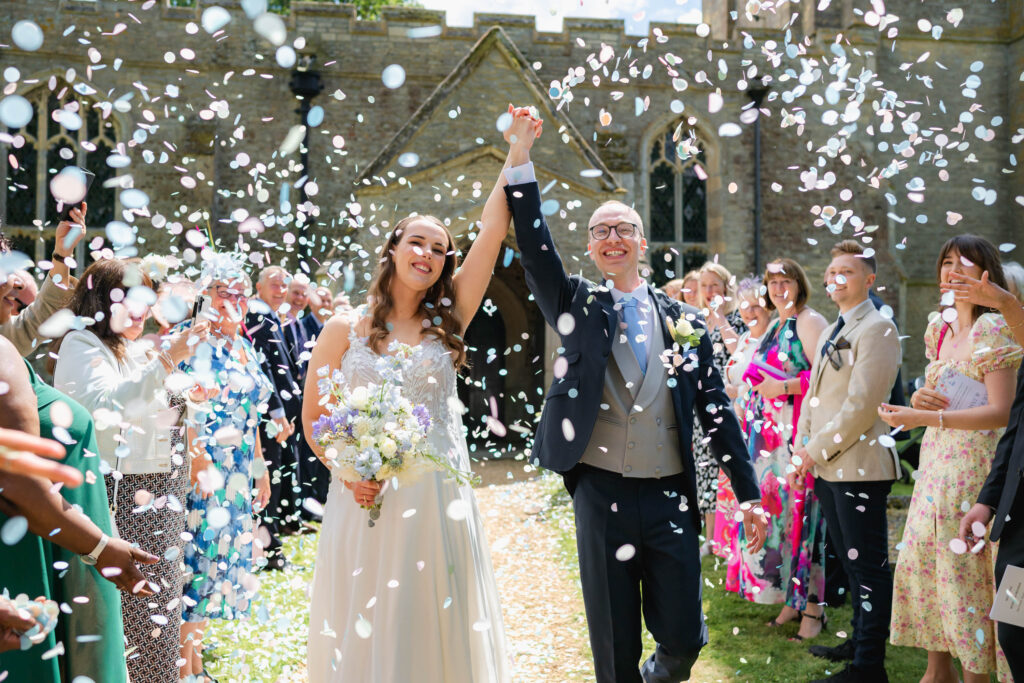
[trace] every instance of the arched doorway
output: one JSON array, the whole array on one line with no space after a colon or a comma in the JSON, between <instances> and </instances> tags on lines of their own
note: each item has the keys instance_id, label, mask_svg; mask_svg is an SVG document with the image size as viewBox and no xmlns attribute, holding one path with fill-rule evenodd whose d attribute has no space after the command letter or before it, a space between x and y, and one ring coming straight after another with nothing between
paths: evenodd
<instances>
[{"instance_id":1,"label":"arched doorway","mask_svg":"<svg viewBox=\"0 0 1024 683\"><path fill-rule=\"evenodd\" d=\"M467 350L468 367L463 371L459 387L459 397L467 409L469 437L475 441L484 436L487 416L493 417L504 425L505 413L504 401L499 399L504 395L506 367L504 350L506 346L506 329L504 319L499 310L493 306L481 308L473 319L466 332L465 339Z\"/></svg>"}]
</instances>

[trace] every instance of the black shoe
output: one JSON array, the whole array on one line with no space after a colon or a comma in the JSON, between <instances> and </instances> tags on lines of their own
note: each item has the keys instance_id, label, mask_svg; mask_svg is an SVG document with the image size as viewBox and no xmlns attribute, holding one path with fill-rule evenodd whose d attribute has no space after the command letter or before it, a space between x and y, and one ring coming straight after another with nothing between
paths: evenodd
<instances>
[{"instance_id":1,"label":"black shoe","mask_svg":"<svg viewBox=\"0 0 1024 683\"><path fill-rule=\"evenodd\" d=\"M837 646L832 647L820 645L813 645L809 647L810 654L833 662L850 661L854 660L855 650L855 645L853 639L848 639Z\"/></svg>"},{"instance_id":2,"label":"black shoe","mask_svg":"<svg viewBox=\"0 0 1024 683\"><path fill-rule=\"evenodd\" d=\"M851 664L841 671L825 678L815 680L810 683L888 683L888 678L884 667L880 667L876 670L862 669L855 667Z\"/></svg>"}]
</instances>

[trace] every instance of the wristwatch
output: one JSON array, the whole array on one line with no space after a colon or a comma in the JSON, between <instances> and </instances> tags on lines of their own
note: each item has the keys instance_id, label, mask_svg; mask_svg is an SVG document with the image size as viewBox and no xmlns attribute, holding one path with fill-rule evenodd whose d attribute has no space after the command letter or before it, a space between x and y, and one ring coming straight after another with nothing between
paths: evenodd
<instances>
[{"instance_id":1,"label":"wristwatch","mask_svg":"<svg viewBox=\"0 0 1024 683\"><path fill-rule=\"evenodd\" d=\"M97 563L100 555L108 544L110 539L104 532L101 537L97 545L89 554L80 556L80 560L85 564L91 566L95 566Z\"/></svg>"}]
</instances>

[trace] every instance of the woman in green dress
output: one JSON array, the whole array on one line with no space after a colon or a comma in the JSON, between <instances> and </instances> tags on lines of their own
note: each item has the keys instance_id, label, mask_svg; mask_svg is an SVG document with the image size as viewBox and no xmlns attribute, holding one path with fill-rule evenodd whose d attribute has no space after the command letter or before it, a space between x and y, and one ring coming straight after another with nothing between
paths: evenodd
<instances>
[{"instance_id":1,"label":"woman in green dress","mask_svg":"<svg viewBox=\"0 0 1024 683\"><path fill-rule=\"evenodd\" d=\"M11 546L1 543L4 562L0 566L0 591L5 589L13 596L24 593L32 597L43 595L71 607L71 614L60 614L56 630L41 644L24 651L4 653L0 662L0 675L12 681L55 682L86 676L96 681L119 683L127 681L119 589L134 591L141 595L152 594L135 562L151 564L160 559L111 536L108 501L99 466L93 421L89 413L73 400L40 380L7 340L0 343L0 379L10 387L0 398L0 426L19 429L61 442L66 448L65 464L81 470L86 481L81 487L54 492L45 479L11 475L0 476L0 528L13 516L25 516L29 532ZM91 554L97 558L92 565L82 560Z\"/></svg>"}]
</instances>

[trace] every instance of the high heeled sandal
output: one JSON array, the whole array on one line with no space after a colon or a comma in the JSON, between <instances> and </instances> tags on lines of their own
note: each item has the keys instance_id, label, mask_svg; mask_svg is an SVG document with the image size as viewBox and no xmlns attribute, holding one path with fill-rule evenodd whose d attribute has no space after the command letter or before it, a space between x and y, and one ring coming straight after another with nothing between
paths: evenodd
<instances>
[{"instance_id":1,"label":"high heeled sandal","mask_svg":"<svg viewBox=\"0 0 1024 683\"><path fill-rule=\"evenodd\" d=\"M827 615L824 611L819 615L814 615L804 611L800 611L801 618L809 618L821 622L821 629L818 635L826 630L828 619ZM793 642L800 642L806 639L798 633L787 640Z\"/></svg>"}]
</instances>

